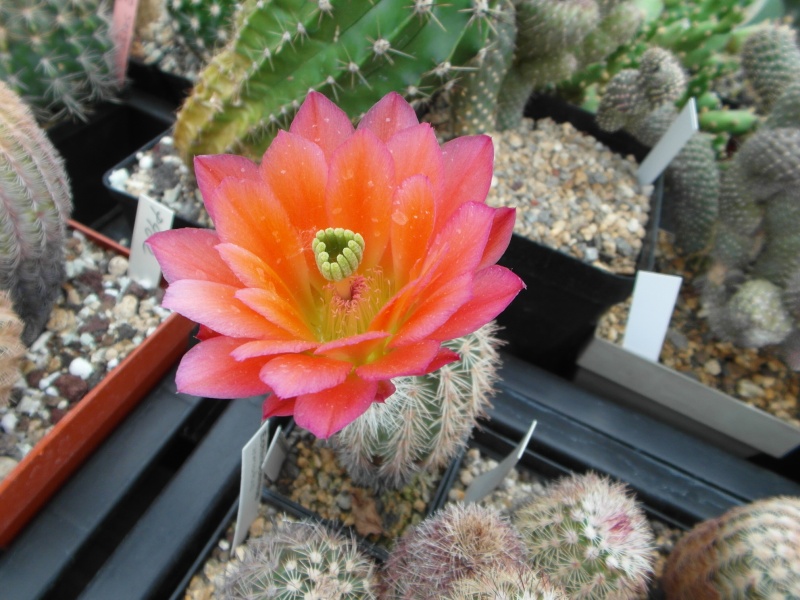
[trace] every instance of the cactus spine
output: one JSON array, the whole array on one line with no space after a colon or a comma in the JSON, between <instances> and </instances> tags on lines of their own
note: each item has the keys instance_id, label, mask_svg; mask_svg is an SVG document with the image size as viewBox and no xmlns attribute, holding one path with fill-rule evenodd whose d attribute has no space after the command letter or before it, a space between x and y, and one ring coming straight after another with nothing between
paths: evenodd
<instances>
[{"instance_id":1,"label":"cactus spine","mask_svg":"<svg viewBox=\"0 0 800 600\"><path fill-rule=\"evenodd\" d=\"M542 496L534 500L516 513L513 522L521 533L528 550L531 566L546 573L554 583L563 586L569 597L575 600L592 599L632 599L645 590L654 558L652 533L642 511L627 491L625 485L613 483L593 473L565 478L551 485Z\"/></svg>"},{"instance_id":2,"label":"cactus spine","mask_svg":"<svg viewBox=\"0 0 800 600\"><path fill-rule=\"evenodd\" d=\"M231 600L246 598L274 598L280 600L306 600L310 598L321 600L375 600L375 564L359 550L354 539L343 534L330 531L319 523L286 521L276 524L274 529L260 538L249 540L244 558L226 577L223 598Z\"/></svg>"},{"instance_id":3,"label":"cactus spine","mask_svg":"<svg viewBox=\"0 0 800 600\"><path fill-rule=\"evenodd\" d=\"M11 389L20 377L19 364L26 350L21 341L21 336L23 329L23 323L13 309L12 301L7 292L0 291L0 407L7 405Z\"/></svg>"},{"instance_id":4,"label":"cactus spine","mask_svg":"<svg viewBox=\"0 0 800 600\"><path fill-rule=\"evenodd\" d=\"M731 509L720 517L700 523L678 542L668 558L662 581L667 600L690 598L694 600L707 600L793 598L800 597L800 498L783 496L766 499Z\"/></svg>"},{"instance_id":5,"label":"cactus spine","mask_svg":"<svg viewBox=\"0 0 800 600\"><path fill-rule=\"evenodd\" d=\"M434 470L449 463L469 435L476 420L488 406L499 364L497 326L492 322L473 333L443 344L460 355L461 359L427 375L394 379L396 392L383 403L373 404L367 412L331 439L340 463L358 485L397 488L405 486L415 474L422 470Z\"/></svg>"},{"instance_id":6,"label":"cactus spine","mask_svg":"<svg viewBox=\"0 0 800 600\"><path fill-rule=\"evenodd\" d=\"M105 0L4 0L0 5L0 77L32 107L41 122L59 119L64 116L85 119L90 104L114 96L119 86L114 60L115 48L110 36L110 4Z\"/></svg>"},{"instance_id":7,"label":"cactus spine","mask_svg":"<svg viewBox=\"0 0 800 600\"><path fill-rule=\"evenodd\" d=\"M475 505L450 504L409 531L398 541L382 571L382 600L440 600L453 590L459 580L498 570L522 569L525 550L517 532L497 511Z\"/></svg>"},{"instance_id":8,"label":"cactus spine","mask_svg":"<svg viewBox=\"0 0 800 600\"><path fill-rule=\"evenodd\" d=\"M166 0L166 7L181 41L200 56L207 56L216 48L226 43L229 37L237 4L236 0Z\"/></svg>"},{"instance_id":9,"label":"cactus spine","mask_svg":"<svg viewBox=\"0 0 800 600\"><path fill-rule=\"evenodd\" d=\"M389 91L415 92L441 86L483 46L488 29L478 8L467 0L439 4L430 0L378 0L370 3L335 0L314 3L303 0L249 0L243 4L230 44L213 58L178 115L175 131L175 145L189 164L196 154L232 152L259 159L282 123L288 123L311 88L336 99L337 104L355 119Z\"/></svg>"},{"instance_id":10,"label":"cactus spine","mask_svg":"<svg viewBox=\"0 0 800 600\"><path fill-rule=\"evenodd\" d=\"M800 79L800 50L797 46L795 30L786 25L774 25L759 29L746 40L742 49L741 57L743 74L752 86L758 100L759 110L763 113L769 112L788 84Z\"/></svg>"},{"instance_id":11,"label":"cactus spine","mask_svg":"<svg viewBox=\"0 0 800 600\"><path fill-rule=\"evenodd\" d=\"M9 291L16 311L26 324L22 339L27 346L36 339L48 320L50 311L60 292L60 284L64 276L63 253L66 221L71 210L71 195L62 159L35 121L31 112L14 93L0 81L0 289Z\"/></svg>"},{"instance_id":12,"label":"cactus spine","mask_svg":"<svg viewBox=\"0 0 800 600\"><path fill-rule=\"evenodd\" d=\"M486 573L457 581L452 592L446 596L445 600L502 600L506 599L527 600L569 600L563 589L550 583L546 575L541 573L537 575L533 570L525 568L517 569L494 569Z\"/></svg>"}]
</instances>

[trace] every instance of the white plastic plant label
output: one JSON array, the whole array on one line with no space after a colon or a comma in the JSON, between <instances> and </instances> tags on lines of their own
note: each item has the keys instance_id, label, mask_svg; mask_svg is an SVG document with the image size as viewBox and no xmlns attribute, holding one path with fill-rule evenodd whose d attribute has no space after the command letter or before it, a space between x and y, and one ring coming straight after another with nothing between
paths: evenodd
<instances>
[{"instance_id":1,"label":"white plastic plant label","mask_svg":"<svg viewBox=\"0 0 800 600\"><path fill-rule=\"evenodd\" d=\"M130 277L145 287L154 288L160 283L161 275L161 269L151 249L145 242L154 233L171 229L174 217L174 211L146 196L141 196L138 202L130 253L128 273Z\"/></svg>"},{"instance_id":2,"label":"white plastic plant label","mask_svg":"<svg viewBox=\"0 0 800 600\"><path fill-rule=\"evenodd\" d=\"M262 471L270 481L275 481L279 478L280 471L287 456L289 451L289 444L281 426L278 426L269 448L262 464Z\"/></svg>"},{"instance_id":3,"label":"white plastic plant label","mask_svg":"<svg viewBox=\"0 0 800 600\"><path fill-rule=\"evenodd\" d=\"M654 363L658 361L663 343L672 315L682 280L679 276L642 271L637 271L631 307L622 344L623 348Z\"/></svg>"},{"instance_id":4,"label":"white plastic plant label","mask_svg":"<svg viewBox=\"0 0 800 600\"><path fill-rule=\"evenodd\" d=\"M636 175L640 185L648 185L654 182L659 175L667 168L670 163L699 128L695 98L690 98L679 115L673 122L659 141L651 150L645 159L640 165Z\"/></svg>"},{"instance_id":5,"label":"white plastic plant label","mask_svg":"<svg viewBox=\"0 0 800 600\"><path fill-rule=\"evenodd\" d=\"M242 543L251 525L257 516L260 503L263 480L263 472L261 467L269 447L269 418L262 425L256 433L245 445L242 450L241 477L238 510L233 541L233 549Z\"/></svg>"},{"instance_id":6,"label":"white plastic plant label","mask_svg":"<svg viewBox=\"0 0 800 600\"><path fill-rule=\"evenodd\" d=\"M531 424L526 434L515 449L502 461L493 469L476 477L469 486L466 491L464 501L466 503L480 501L499 486L516 465L524 453L531 438L537 423L535 419Z\"/></svg>"}]
</instances>

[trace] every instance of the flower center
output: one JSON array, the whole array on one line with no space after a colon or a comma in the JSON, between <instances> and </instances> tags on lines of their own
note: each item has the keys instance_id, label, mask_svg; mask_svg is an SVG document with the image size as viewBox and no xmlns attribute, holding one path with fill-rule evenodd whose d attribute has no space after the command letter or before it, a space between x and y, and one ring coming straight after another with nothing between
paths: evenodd
<instances>
[{"instance_id":1,"label":"flower center","mask_svg":"<svg viewBox=\"0 0 800 600\"><path fill-rule=\"evenodd\" d=\"M339 282L355 274L362 259L365 243L363 238L360 234L341 228L329 228L317 232L312 242L312 247L317 265L322 275L329 281Z\"/></svg>"}]
</instances>

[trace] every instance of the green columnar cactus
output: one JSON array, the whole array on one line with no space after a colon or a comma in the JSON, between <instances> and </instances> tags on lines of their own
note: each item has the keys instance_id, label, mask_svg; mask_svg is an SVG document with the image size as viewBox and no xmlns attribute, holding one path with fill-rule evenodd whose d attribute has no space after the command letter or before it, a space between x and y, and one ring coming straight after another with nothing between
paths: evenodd
<instances>
[{"instance_id":1,"label":"green columnar cactus","mask_svg":"<svg viewBox=\"0 0 800 600\"><path fill-rule=\"evenodd\" d=\"M708 600L794 598L800 597L800 498L783 496L766 499L731 509L720 517L700 523L677 543L668 559L662 581L667 600Z\"/></svg>"},{"instance_id":2,"label":"green columnar cactus","mask_svg":"<svg viewBox=\"0 0 800 600\"><path fill-rule=\"evenodd\" d=\"M237 5L236 0L166 0L166 7L178 33L180 40L200 56L205 56L228 41L233 20Z\"/></svg>"},{"instance_id":3,"label":"green columnar cactus","mask_svg":"<svg viewBox=\"0 0 800 600\"><path fill-rule=\"evenodd\" d=\"M372 560L361 552L352 536L330 531L318 523L285 521L276 524L272 530L260 538L249 540L244 557L226 577L222 598L229 600L245 599L320 600L375 600L375 566Z\"/></svg>"},{"instance_id":4,"label":"green columnar cactus","mask_svg":"<svg viewBox=\"0 0 800 600\"><path fill-rule=\"evenodd\" d=\"M565 478L550 486L544 494L519 510L512 521L521 533L527 547L531 566L546 573L554 583L562 586L573 600L610 599L622 600L635 598L646 589L654 558L652 533L643 512L622 484L614 483L593 473Z\"/></svg>"},{"instance_id":5,"label":"green columnar cactus","mask_svg":"<svg viewBox=\"0 0 800 600\"><path fill-rule=\"evenodd\" d=\"M50 311L60 292L60 284L64 276L63 251L66 221L71 210L71 195L62 159L35 121L31 112L18 96L0 81L0 289L9 291L16 311L25 323L23 342L29 346L38 336L48 320Z\"/></svg>"},{"instance_id":6,"label":"green columnar cactus","mask_svg":"<svg viewBox=\"0 0 800 600\"><path fill-rule=\"evenodd\" d=\"M194 155L233 151L259 160L281 123L288 123L311 88L334 98L339 106L355 119L389 91L414 92L441 87L483 47L488 30L482 5L475 5L469 0L439 3L428 0L378 0L371 2L336 0L314 3L303 0L249 0L243 4L230 44L213 58L178 115L175 131L175 145L189 164Z\"/></svg>"},{"instance_id":7,"label":"green columnar cactus","mask_svg":"<svg viewBox=\"0 0 800 600\"><path fill-rule=\"evenodd\" d=\"M479 575L457 581L452 592L447 595L443 600L569 600L563 589L551 583L548 577L542 573L538 574L530 568L495 569Z\"/></svg>"},{"instance_id":8,"label":"green columnar cactus","mask_svg":"<svg viewBox=\"0 0 800 600\"><path fill-rule=\"evenodd\" d=\"M451 504L405 533L392 551L382 570L381 587L381 600L440 600L453 590L459 580L498 570L518 569L524 566L525 549L517 531L495 510L475 505Z\"/></svg>"},{"instance_id":9,"label":"green columnar cactus","mask_svg":"<svg viewBox=\"0 0 800 600\"><path fill-rule=\"evenodd\" d=\"M742 68L745 77L753 87L759 102L759 109L765 113L770 112L774 104L783 93L787 85L800 79L800 50L797 45L795 30L786 25L770 25L759 30L748 38L742 50Z\"/></svg>"},{"instance_id":10,"label":"green columnar cactus","mask_svg":"<svg viewBox=\"0 0 800 600\"><path fill-rule=\"evenodd\" d=\"M660 48L651 48L642 55L639 69L626 69L615 75L608 85L597 112L597 125L608 131L623 129L630 133L646 146L654 146L677 116L674 103L685 91L685 76L679 62L670 52ZM707 134L699 133L694 135L673 160L665 173L666 196L672 204L671 208L675 223L676 245L686 254L695 254L704 251L710 244L718 214L719 176L712 138Z\"/></svg>"},{"instance_id":11,"label":"green columnar cactus","mask_svg":"<svg viewBox=\"0 0 800 600\"><path fill-rule=\"evenodd\" d=\"M21 337L24 325L13 309L13 303L9 293L0 290L0 407L7 405L11 390L20 377L19 364L26 351L25 347L21 341Z\"/></svg>"},{"instance_id":12,"label":"green columnar cactus","mask_svg":"<svg viewBox=\"0 0 800 600\"><path fill-rule=\"evenodd\" d=\"M105 0L3 0L0 4L0 77L34 109L41 122L48 122L66 116L84 119L91 103L113 97L119 86L114 58L115 48L110 35L110 3Z\"/></svg>"},{"instance_id":13,"label":"green columnar cactus","mask_svg":"<svg viewBox=\"0 0 800 600\"><path fill-rule=\"evenodd\" d=\"M434 470L449 463L469 436L476 420L489 405L500 361L497 349L500 343L495 336L498 327L492 322L465 337L446 342L445 346L458 353L461 359L428 375L395 379L396 392L383 403L373 404L367 412L331 439L340 463L349 473L357 485L384 488L400 488L407 484L413 475L423 470Z\"/></svg>"}]
</instances>

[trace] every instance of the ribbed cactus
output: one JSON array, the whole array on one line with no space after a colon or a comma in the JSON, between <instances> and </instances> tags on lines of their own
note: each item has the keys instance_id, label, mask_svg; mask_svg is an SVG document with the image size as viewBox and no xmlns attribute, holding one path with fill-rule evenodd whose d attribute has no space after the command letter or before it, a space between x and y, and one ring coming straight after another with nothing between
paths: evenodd
<instances>
[{"instance_id":1,"label":"ribbed cactus","mask_svg":"<svg viewBox=\"0 0 800 600\"><path fill-rule=\"evenodd\" d=\"M48 320L50 311L60 292L60 286L64 273L63 247L65 234L65 224L71 210L71 195L62 159L35 121L31 112L14 92L0 81L0 289L9 291L16 311L25 323L23 342L28 346L36 339Z\"/></svg>"},{"instance_id":2,"label":"ribbed cactus","mask_svg":"<svg viewBox=\"0 0 800 600\"><path fill-rule=\"evenodd\" d=\"M492 322L473 333L443 344L460 355L460 359L428 375L393 379L397 391L383 403L373 404L367 412L331 439L340 463L346 469L357 485L396 488L406 485L415 474L422 470L433 470L448 464L466 441L477 419L489 405L499 365L497 326Z\"/></svg>"},{"instance_id":3,"label":"ribbed cactus","mask_svg":"<svg viewBox=\"0 0 800 600\"><path fill-rule=\"evenodd\" d=\"M677 543L668 559L662 581L667 600L720 600L749 599L754 600L787 599L800 597L800 498L783 496L766 499L731 509L720 517L700 523Z\"/></svg>"},{"instance_id":4,"label":"ribbed cactus","mask_svg":"<svg viewBox=\"0 0 800 600\"><path fill-rule=\"evenodd\" d=\"M453 590L442 600L569 600L563 589L551 583L545 574L536 572L529 568L505 568L497 569L478 575L457 581Z\"/></svg>"},{"instance_id":5,"label":"ribbed cactus","mask_svg":"<svg viewBox=\"0 0 800 600\"><path fill-rule=\"evenodd\" d=\"M787 85L800 79L800 50L797 45L795 30L787 25L774 25L765 26L747 39L742 50L742 67L745 78L750 82L759 102L759 109L765 113L770 112L774 104L783 93Z\"/></svg>"},{"instance_id":6,"label":"ribbed cactus","mask_svg":"<svg viewBox=\"0 0 800 600\"><path fill-rule=\"evenodd\" d=\"M489 31L482 6L465 0L437 3L430 0L378 0L358 3L351 0L327 0L314 3L303 0L247 0L242 6L230 43L211 60L179 113L175 129L175 145L190 164L193 155L232 152L259 159L281 124L289 123L303 99L312 88L331 97L354 119L390 91L407 92L433 91L458 73L458 68L479 52Z\"/></svg>"},{"instance_id":7,"label":"ribbed cactus","mask_svg":"<svg viewBox=\"0 0 800 600\"><path fill-rule=\"evenodd\" d=\"M236 0L165 0L167 9L178 33L180 40L200 56L205 56L228 41L237 5Z\"/></svg>"},{"instance_id":8,"label":"ribbed cactus","mask_svg":"<svg viewBox=\"0 0 800 600\"><path fill-rule=\"evenodd\" d=\"M119 86L114 60L115 48L110 35L111 3L106 0L3 0L0 4L0 77L32 107L41 123L67 116L84 119L91 103L113 97Z\"/></svg>"},{"instance_id":9,"label":"ribbed cactus","mask_svg":"<svg viewBox=\"0 0 800 600\"><path fill-rule=\"evenodd\" d=\"M25 347L20 340L23 329L23 323L13 309L12 300L6 291L0 291L0 407L7 405L11 390L20 377L19 364L26 351Z\"/></svg>"},{"instance_id":10,"label":"ribbed cactus","mask_svg":"<svg viewBox=\"0 0 800 600\"><path fill-rule=\"evenodd\" d=\"M513 520L527 546L530 564L535 568L546 573L554 583L561 585L572 600L632 599L645 590L652 570L654 538L643 512L624 485L612 482L593 473L565 478L551 485L544 494L517 511Z\"/></svg>"},{"instance_id":11,"label":"ribbed cactus","mask_svg":"<svg viewBox=\"0 0 800 600\"><path fill-rule=\"evenodd\" d=\"M399 540L383 567L381 582L381 600L440 600L453 590L459 580L499 570L518 569L524 565L525 550L518 533L497 511L474 504L450 504L409 531Z\"/></svg>"},{"instance_id":12,"label":"ribbed cactus","mask_svg":"<svg viewBox=\"0 0 800 600\"><path fill-rule=\"evenodd\" d=\"M661 48L651 48L642 55L639 69L627 69L620 72L609 82L597 112L598 126L609 131L624 129L650 148L657 143L677 116L674 102L684 93L686 79L681 65L673 54ZM673 160L665 173L665 195L671 204L670 209L674 219L676 245L688 255L704 251L710 244L718 214L719 190L719 176L712 139L708 134L696 133Z\"/></svg>"},{"instance_id":13,"label":"ribbed cactus","mask_svg":"<svg viewBox=\"0 0 800 600\"><path fill-rule=\"evenodd\" d=\"M375 600L375 566L372 560L361 552L352 536L330 531L318 523L284 521L276 524L273 529L262 537L249 540L244 557L226 577L222 597L228 600L258 599L301 600Z\"/></svg>"}]
</instances>

